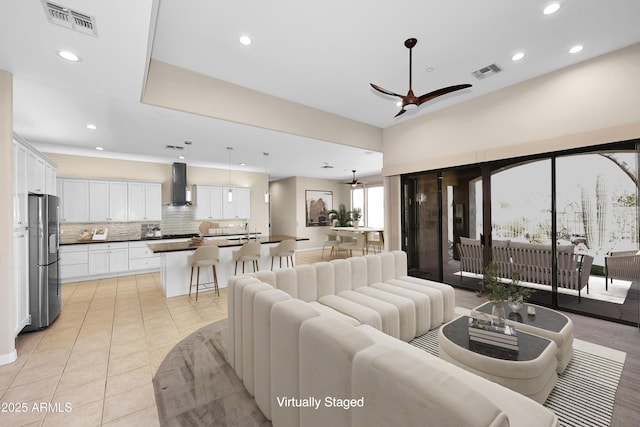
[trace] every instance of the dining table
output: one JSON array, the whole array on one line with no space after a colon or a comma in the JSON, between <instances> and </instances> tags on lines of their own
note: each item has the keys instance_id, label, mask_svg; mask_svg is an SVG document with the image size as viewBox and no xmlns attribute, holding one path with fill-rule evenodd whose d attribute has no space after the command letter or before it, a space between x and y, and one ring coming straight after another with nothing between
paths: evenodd
<instances>
[{"instance_id":1,"label":"dining table","mask_svg":"<svg viewBox=\"0 0 640 427\"><path fill-rule=\"evenodd\" d=\"M365 239L365 251L368 255L369 239L369 234L376 231L379 235L381 247L384 248L384 228L368 227L351 227L331 227L330 229L333 231L346 231L356 233L360 233L360 234L364 233Z\"/></svg>"}]
</instances>

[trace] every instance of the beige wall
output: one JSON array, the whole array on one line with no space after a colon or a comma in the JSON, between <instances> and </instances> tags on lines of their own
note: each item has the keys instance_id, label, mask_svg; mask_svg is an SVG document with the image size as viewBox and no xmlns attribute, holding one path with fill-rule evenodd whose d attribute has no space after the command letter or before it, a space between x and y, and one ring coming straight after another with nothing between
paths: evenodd
<instances>
[{"instance_id":1,"label":"beige wall","mask_svg":"<svg viewBox=\"0 0 640 427\"><path fill-rule=\"evenodd\" d=\"M275 181L270 183L271 223L272 234L277 235L296 235L297 231L297 201L295 196L296 192L296 177L291 177Z\"/></svg>"},{"instance_id":2,"label":"beige wall","mask_svg":"<svg viewBox=\"0 0 640 427\"><path fill-rule=\"evenodd\" d=\"M262 128L375 151L382 151L382 129L319 110L216 79L152 59L149 65L149 70L142 99L144 103Z\"/></svg>"},{"instance_id":3,"label":"beige wall","mask_svg":"<svg viewBox=\"0 0 640 427\"><path fill-rule=\"evenodd\" d=\"M13 148L13 116L12 112L13 104L13 77L11 73L0 69L0 188L4 189L0 194L0 223L0 365L16 361L16 353L14 331L14 311L13 272L13 212L12 208L13 204Z\"/></svg>"},{"instance_id":4,"label":"beige wall","mask_svg":"<svg viewBox=\"0 0 640 427\"><path fill-rule=\"evenodd\" d=\"M61 177L74 177L134 180L156 182L162 182L163 204L169 204L171 200L172 164L167 164L108 159L49 153L44 154L58 165L57 174ZM249 224L251 230L256 230L264 234L268 234L268 205L264 203L264 193L268 187L268 178L266 174L240 171L235 171L189 166L187 172L188 185L227 185L251 188L251 217Z\"/></svg>"},{"instance_id":5,"label":"beige wall","mask_svg":"<svg viewBox=\"0 0 640 427\"><path fill-rule=\"evenodd\" d=\"M451 166L618 141L640 137L640 43L626 48L468 101L388 128L384 130L384 164L383 175L387 176Z\"/></svg>"}]
</instances>

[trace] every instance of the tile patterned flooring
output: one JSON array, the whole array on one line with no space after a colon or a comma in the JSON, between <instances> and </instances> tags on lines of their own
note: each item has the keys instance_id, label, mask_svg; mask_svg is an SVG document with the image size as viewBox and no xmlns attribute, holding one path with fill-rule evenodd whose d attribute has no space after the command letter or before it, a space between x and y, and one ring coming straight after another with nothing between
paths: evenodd
<instances>
[{"instance_id":1,"label":"tile patterned flooring","mask_svg":"<svg viewBox=\"0 0 640 427\"><path fill-rule=\"evenodd\" d=\"M62 284L62 313L52 326L42 331L20 335L16 342L18 361L0 367L0 426L106 426L159 425L152 383L152 378L167 353L181 340L203 326L227 317L226 288L221 288L219 298L212 292L200 292L198 302L187 296L166 299L161 290L159 273L153 273ZM305 264L320 261L320 250L296 253L296 263ZM40 404L50 404L42 410L35 410ZM27 412L17 412L25 407Z\"/></svg>"},{"instance_id":2,"label":"tile patterned flooring","mask_svg":"<svg viewBox=\"0 0 640 427\"><path fill-rule=\"evenodd\" d=\"M198 302L187 297L165 298L160 287L159 273L154 273L72 283L62 285L62 313L51 327L42 331L20 335L17 340L18 361L0 367L0 426L108 426L159 425L152 381L152 377L167 353L178 342L196 330L210 323L227 317L226 289L221 289L219 298L212 292L201 293ZM41 404L53 403L39 411ZM27 412L16 412L25 407Z\"/></svg>"}]
</instances>

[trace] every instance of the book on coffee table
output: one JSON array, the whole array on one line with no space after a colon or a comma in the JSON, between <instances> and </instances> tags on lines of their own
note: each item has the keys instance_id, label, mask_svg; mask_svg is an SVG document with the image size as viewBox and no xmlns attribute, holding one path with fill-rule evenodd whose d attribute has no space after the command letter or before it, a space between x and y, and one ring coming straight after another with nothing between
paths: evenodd
<instances>
[{"instance_id":1,"label":"book on coffee table","mask_svg":"<svg viewBox=\"0 0 640 427\"><path fill-rule=\"evenodd\" d=\"M518 338L517 331L512 327L508 325L501 327L494 325L489 321L473 318L469 318L468 328L469 332L469 339L472 341L480 342L505 348L518 351Z\"/></svg>"}]
</instances>

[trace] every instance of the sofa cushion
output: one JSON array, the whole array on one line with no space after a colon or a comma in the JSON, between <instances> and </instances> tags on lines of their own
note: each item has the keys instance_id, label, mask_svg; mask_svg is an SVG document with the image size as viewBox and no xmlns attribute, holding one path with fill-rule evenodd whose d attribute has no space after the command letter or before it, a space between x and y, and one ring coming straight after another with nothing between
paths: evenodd
<instances>
[{"instance_id":1,"label":"sofa cushion","mask_svg":"<svg viewBox=\"0 0 640 427\"><path fill-rule=\"evenodd\" d=\"M338 294L338 297L340 297L376 311L380 315L381 321L381 331L396 338L400 338L400 316L398 308L394 305L379 299L354 291L344 291Z\"/></svg>"},{"instance_id":2,"label":"sofa cushion","mask_svg":"<svg viewBox=\"0 0 640 427\"><path fill-rule=\"evenodd\" d=\"M355 292L361 293L369 297L377 299L385 302L394 305L398 311L399 315L400 325L399 339L407 342L416 337L416 310L415 305L412 300L401 296L368 286L356 289Z\"/></svg>"},{"instance_id":3,"label":"sofa cushion","mask_svg":"<svg viewBox=\"0 0 640 427\"><path fill-rule=\"evenodd\" d=\"M336 294L343 291L352 289L351 282L351 264L347 260L343 259L336 259L329 262L334 266L335 278L335 292Z\"/></svg>"},{"instance_id":4,"label":"sofa cushion","mask_svg":"<svg viewBox=\"0 0 640 427\"><path fill-rule=\"evenodd\" d=\"M431 303L429 297L425 294L396 286L386 283L374 283L369 286L372 288L379 289L388 293L410 299L413 303L415 308L416 330L415 336L419 336L428 332L431 327Z\"/></svg>"},{"instance_id":5,"label":"sofa cushion","mask_svg":"<svg viewBox=\"0 0 640 427\"><path fill-rule=\"evenodd\" d=\"M242 347L243 381L248 392L253 396L254 392L254 301L257 294L264 291L273 290L273 287L263 282L259 282L250 284L244 287L242 293L242 304L243 308L242 317Z\"/></svg>"},{"instance_id":6,"label":"sofa cushion","mask_svg":"<svg viewBox=\"0 0 640 427\"><path fill-rule=\"evenodd\" d=\"M353 398L363 397L367 405L362 409L356 408L353 412L353 426L363 427L396 425L401 426L479 426L504 427L509 426L509 421L505 413L501 410L479 390L469 388L467 384L444 370L436 369L432 363L433 357L421 357L410 351L404 351L382 344L376 344L360 351L354 356L352 394Z\"/></svg>"},{"instance_id":7,"label":"sofa cushion","mask_svg":"<svg viewBox=\"0 0 640 427\"><path fill-rule=\"evenodd\" d=\"M335 271L334 264L327 262L319 262L313 264L316 271L317 296L318 298L325 295L336 294L335 285Z\"/></svg>"},{"instance_id":8,"label":"sofa cushion","mask_svg":"<svg viewBox=\"0 0 640 427\"><path fill-rule=\"evenodd\" d=\"M239 276L234 280L230 280L228 286L229 286L228 297L229 302L228 323L228 332L229 346L233 345L233 350L229 349L230 364L233 359L233 366L239 378L242 379L243 375L243 363L242 359L243 349L243 338L242 323L243 313L242 294L244 287L251 284L262 283L254 277L246 276Z\"/></svg>"},{"instance_id":9,"label":"sofa cushion","mask_svg":"<svg viewBox=\"0 0 640 427\"><path fill-rule=\"evenodd\" d=\"M441 292L443 299L443 322L447 322L453 319L455 314L455 291L453 287L447 284L410 276L402 276L397 278L399 279L408 282L428 287L433 288Z\"/></svg>"},{"instance_id":10,"label":"sofa cushion","mask_svg":"<svg viewBox=\"0 0 640 427\"><path fill-rule=\"evenodd\" d=\"M387 280L392 279L396 277L395 270L395 257L392 253L384 252L378 255L381 261L381 274L382 276L380 282L383 282ZM375 281L370 281L370 283L375 283Z\"/></svg>"},{"instance_id":11,"label":"sofa cushion","mask_svg":"<svg viewBox=\"0 0 640 427\"><path fill-rule=\"evenodd\" d=\"M285 427L296 427L300 425L300 414L298 408L278 405L278 397L293 397L298 398L300 394L300 371L299 366L300 338L300 327L307 320L321 315L308 304L298 299L293 299L274 303L271 312L271 380L271 414L273 425Z\"/></svg>"},{"instance_id":12,"label":"sofa cushion","mask_svg":"<svg viewBox=\"0 0 640 427\"><path fill-rule=\"evenodd\" d=\"M392 279L385 282L394 286L422 293L428 296L430 302L431 328L434 328L443 323L444 317L444 299L443 295L439 290L419 284L413 283L412 282L398 279Z\"/></svg>"},{"instance_id":13,"label":"sofa cushion","mask_svg":"<svg viewBox=\"0 0 640 427\"><path fill-rule=\"evenodd\" d=\"M300 425L307 427L350 427L352 411L339 407L330 407L325 404L325 398L351 399L352 395L351 389L353 360L360 351L374 344L373 340L356 328L339 320L322 316L304 322L300 329L300 397L304 398L312 396L322 400L318 408L302 408L300 414Z\"/></svg>"},{"instance_id":14,"label":"sofa cushion","mask_svg":"<svg viewBox=\"0 0 640 427\"><path fill-rule=\"evenodd\" d=\"M297 297L305 302L314 301L317 299L317 285L316 270L314 266L310 265L302 265L295 268L297 276Z\"/></svg>"},{"instance_id":15,"label":"sofa cushion","mask_svg":"<svg viewBox=\"0 0 640 427\"><path fill-rule=\"evenodd\" d=\"M367 285L370 285L371 283L382 282L382 258L378 255L366 255L362 258L366 261L367 267Z\"/></svg>"},{"instance_id":16,"label":"sofa cushion","mask_svg":"<svg viewBox=\"0 0 640 427\"><path fill-rule=\"evenodd\" d=\"M334 295L327 295L318 299L318 302L351 317L355 319L360 323L369 325L379 330L382 330L382 320L381 316L377 311L341 297Z\"/></svg>"},{"instance_id":17,"label":"sofa cushion","mask_svg":"<svg viewBox=\"0 0 640 427\"><path fill-rule=\"evenodd\" d=\"M478 239L473 239L465 237L460 237L460 242L461 244L470 245L476 245L480 246L481 245L481 241Z\"/></svg>"},{"instance_id":18,"label":"sofa cushion","mask_svg":"<svg viewBox=\"0 0 640 427\"><path fill-rule=\"evenodd\" d=\"M351 266L351 289L353 290L363 286L367 286L368 283L367 278L367 263L364 257L352 257L347 259Z\"/></svg>"},{"instance_id":19,"label":"sofa cushion","mask_svg":"<svg viewBox=\"0 0 640 427\"><path fill-rule=\"evenodd\" d=\"M328 306L322 304L316 301L309 302L309 304L321 314L321 315L336 318L350 324L354 326L358 326L361 324L359 321L352 317L342 313Z\"/></svg>"},{"instance_id":20,"label":"sofa cushion","mask_svg":"<svg viewBox=\"0 0 640 427\"><path fill-rule=\"evenodd\" d=\"M253 347L254 353L254 394L257 405L267 418L271 419L271 319L271 308L278 302L291 299L291 297L283 291L276 289L272 289L257 293L254 300L254 343Z\"/></svg>"},{"instance_id":21,"label":"sofa cushion","mask_svg":"<svg viewBox=\"0 0 640 427\"><path fill-rule=\"evenodd\" d=\"M280 269L275 272L276 278L276 288L282 290L294 298L298 298L298 294L297 277L296 269L289 268L287 269Z\"/></svg>"}]
</instances>

